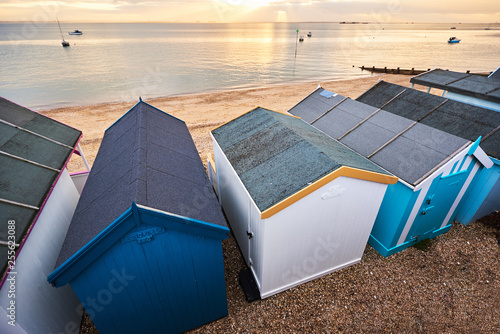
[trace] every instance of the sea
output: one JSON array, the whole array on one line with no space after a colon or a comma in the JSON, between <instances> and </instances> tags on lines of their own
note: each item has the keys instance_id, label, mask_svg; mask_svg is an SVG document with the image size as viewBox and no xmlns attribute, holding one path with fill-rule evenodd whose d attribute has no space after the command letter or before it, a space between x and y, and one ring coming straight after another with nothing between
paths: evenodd
<instances>
[{"instance_id":1,"label":"sea","mask_svg":"<svg viewBox=\"0 0 500 334\"><path fill-rule=\"evenodd\" d=\"M456 71L490 72L500 66L500 24L464 24L368 23L120 23L73 23L61 22L61 32L56 22L24 22L20 23L0 23L0 96L35 110L110 102L129 101L159 97L317 81L362 78L373 74L358 67L375 67L428 69L441 68ZM457 44L448 44L447 39L454 36L462 40ZM75 28L84 32L81 36L69 35ZM70 43L70 47L61 47L62 37ZM298 42L298 36L304 36L304 41Z\"/></svg>"}]
</instances>

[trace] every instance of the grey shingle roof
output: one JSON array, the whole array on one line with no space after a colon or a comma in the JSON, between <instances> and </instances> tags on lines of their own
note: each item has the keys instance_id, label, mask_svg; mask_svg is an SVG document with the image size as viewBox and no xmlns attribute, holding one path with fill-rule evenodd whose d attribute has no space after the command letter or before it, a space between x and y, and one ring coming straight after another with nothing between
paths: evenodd
<instances>
[{"instance_id":1,"label":"grey shingle roof","mask_svg":"<svg viewBox=\"0 0 500 334\"><path fill-rule=\"evenodd\" d=\"M308 123L312 122L315 119L323 114L327 110L343 100L345 97L332 93L327 96L333 95L328 98L320 95L329 92L319 87L308 96L300 103L294 107L288 112L301 118Z\"/></svg>"},{"instance_id":2,"label":"grey shingle roof","mask_svg":"<svg viewBox=\"0 0 500 334\"><path fill-rule=\"evenodd\" d=\"M106 131L88 179L83 191L56 266L57 267L103 230L131 206L132 202L163 211L223 226L227 226L220 207L213 191L198 153L187 127L184 122L168 114L141 101L132 108Z\"/></svg>"},{"instance_id":3,"label":"grey shingle roof","mask_svg":"<svg viewBox=\"0 0 500 334\"><path fill-rule=\"evenodd\" d=\"M500 103L500 80L472 74L461 73L439 69L435 69L412 78L409 81L413 83L441 89L460 94L494 102Z\"/></svg>"},{"instance_id":4,"label":"grey shingle roof","mask_svg":"<svg viewBox=\"0 0 500 334\"><path fill-rule=\"evenodd\" d=\"M482 135L481 146L487 154L498 159L500 158L500 135L497 130L500 125L500 113L495 111L452 100L393 84L381 81L356 100L376 107L384 105L383 109L390 112L410 119L465 139L475 141Z\"/></svg>"},{"instance_id":5,"label":"grey shingle roof","mask_svg":"<svg viewBox=\"0 0 500 334\"><path fill-rule=\"evenodd\" d=\"M41 208L48 196L52 186L69 158L81 135L82 132L2 98L0 99L0 241L7 241L7 224L9 220L15 220L16 234L16 243L20 244L26 235L39 212L36 208ZM1 273L5 270L7 262L7 246L0 245L0 267ZM14 205L6 201L11 201L23 204L26 206Z\"/></svg>"},{"instance_id":6,"label":"grey shingle roof","mask_svg":"<svg viewBox=\"0 0 500 334\"><path fill-rule=\"evenodd\" d=\"M355 152L312 127L300 119L261 108L257 108L212 131L213 136L230 162L261 212L288 197L341 167L346 166L388 175L384 170Z\"/></svg>"},{"instance_id":7,"label":"grey shingle roof","mask_svg":"<svg viewBox=\"0 0 500 334\"><path fill-rule=\"evenodd\" d=\"M416 184L455 152L470 142L459 137L417 122L413 119L404 117L378 108L383 105L386 109L386 103L403 92L405 87L391 86L386 90L377 85L372 89L377 90L375 96L380 98L372 106L348 99L332 108L325 107L323 116L312 123L313 126L357 152L403 180L411 184ZM300 110L302 106L295 106L291 111ZM307 98L300 103L307 103Z\"/></svg>"}]
</instances>

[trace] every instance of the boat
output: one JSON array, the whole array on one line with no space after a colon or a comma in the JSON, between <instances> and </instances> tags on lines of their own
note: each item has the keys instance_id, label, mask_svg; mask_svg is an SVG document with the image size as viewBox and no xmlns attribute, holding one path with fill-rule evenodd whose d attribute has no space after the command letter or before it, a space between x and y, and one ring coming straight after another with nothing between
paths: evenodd
<instances>
[{"instance_id":1,"label":"boat","mask_svg":"<svg viewBox=\"0 0 500 334\"><path fill-rule=\"evenodd\" d=\"M450 37L448 41L448 43L458 43L462 40L455 38L457 37Z\"/></svg>"},{"instance_id":2,"label":"boat","mask_svg":"<svg viewBox=\"0 0 500 334\"><path fill-rule=\"evenodd\" d=\"M59 21L58 22L58 18L57 21L59 28L62 38L62 42L61 43L63 47L67 47L70 46L69 42L68 42L64 40L64 36L63 36Z\"/></svg>"},{"instance_id":3,"label":"boat","mask_svg":"<svg viewBox=\"0 0 500 334\"><path fill-rule=\"evenodd\" d=\"M84 33L81 31L76 29L72 32L68 32L69 35L81 35Z\"/></svg>"},{"instance_id":4,"label":"boat","mask_svg":"<svg viewBox=\"0 0 500 334\"><path fill-rule=\"evenodd\" d=\"M449 29L456 29L456 27L452 27Z\"/></svg>"},{"instance_id":5,"label":"boat","mask_svg":"<svg viewBox=\"0 0 500 334\"><path fill-rule=\"evenodd\" d=\"M310 32L306 35L309 37L313 36L312 35L312 33Z\"/></svg>"},{"instance_id":6,"label":"boat","mask_svg":"<svg viewBox=\"0 0 500 334\"><path fill-rule=\"evenodd\" d=\"M304 36L299 36L299 42L303 42L304 40Z\"/></svg>"}]
</instances>

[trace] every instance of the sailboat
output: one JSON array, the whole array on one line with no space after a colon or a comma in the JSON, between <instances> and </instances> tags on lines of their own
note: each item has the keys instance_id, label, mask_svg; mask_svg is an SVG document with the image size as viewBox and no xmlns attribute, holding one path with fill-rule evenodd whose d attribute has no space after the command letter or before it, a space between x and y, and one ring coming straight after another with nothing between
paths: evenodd
<instances>
[{"instance_id":1,"label":"sailboat","mask_svg":"<svg viewBox=\"0 0 500 334\"><path fill-rule=\"evenodd\" d=\"M62 43L61 43L63 47L67 47L70 46L69 42L65 41L63 36L59 21L58 22L58 18L57 21L59 28L62 38Z\"/></svg>"}]
</instances>

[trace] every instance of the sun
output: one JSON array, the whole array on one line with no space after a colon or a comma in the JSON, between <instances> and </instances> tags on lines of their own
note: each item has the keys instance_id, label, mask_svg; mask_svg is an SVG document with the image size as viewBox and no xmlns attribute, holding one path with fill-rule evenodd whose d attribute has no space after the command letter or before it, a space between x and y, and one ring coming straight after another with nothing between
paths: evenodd
<instances>
[{"instance_id":1,"label":"sun","mask_svg":"<svg viewBox=\"0 0 500 334\"><path fill-rule=\"evenodd\" d=\"M272 2L275 2L275 0L218 0L221 2L234 6L243 6L258 7L265 6Z\"/></svg>"}]
</instances>

